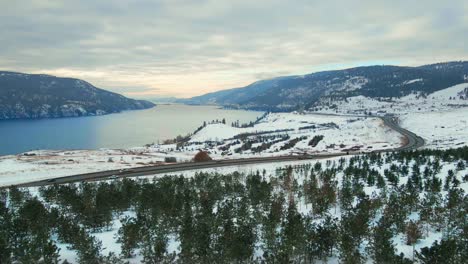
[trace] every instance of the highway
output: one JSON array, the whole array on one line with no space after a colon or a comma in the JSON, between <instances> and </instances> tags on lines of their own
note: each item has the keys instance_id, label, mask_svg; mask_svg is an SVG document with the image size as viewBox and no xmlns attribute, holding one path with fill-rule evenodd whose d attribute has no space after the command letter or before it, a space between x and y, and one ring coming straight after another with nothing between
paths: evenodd
<instances>
[{"instance_id":1,"label":"highway","mask_svg":"<svg viewBox=\"0 0 468 264\"><path fill-rule=\"evenodd\" d=\"M306 160L321 159L333 157L337 157L347 155L358 154L361 152L352 152L350 153L316 154L317 155L297 155L253 158L235 159L216 160L204 162L189 162L139 167L121 170L113 170L90 173L60 177L52 179L35 181L16 185L18 187L29 187L78 182L87 181L94 181L103 180L111 178L120 178L145 176L164 173L176 172L189 170L243 165L280 162L289 161ZM403 135L407 139L406 144L398 148L387 150L378 150L373 152L403 151L421 148L424 144L424 140L415 134L399 126L397 117L387 116L385 117L380 117L386 125Z\"/></svg>"},{"instance_id":2,"label":"highway","mask_svg":"<svg viewBox=\"0 0 468 264\"><path fill-rule=\"evenodd\" d=\"M399 151L411 150L416 149L422 147L425 143L424 139L412 132L403 128L398 125L398 118L393 116L386 116L384 117L380 117L383 121L385 125L391 128L404 136L407 140L407 144L404 145L394 150Z\"/></svg>"},{"instance_id":3,"label":"highway","mask_svg":"<svg viewBox=\"0 0 468 264\"><path fill-rule=\"evenodd\" d=\"M276 156L277 157L265 157L253 158L235 159L215 160L203 162L188 162L149 166L131 168L122 170L113 170L90 173L59 177L53 179L36 181L15 185L18 187L29 187L68 183L84 181L94 181L108 179L111 177L117 178L132 177L145 176L157 174L174 172L198 169L212 168L230 166L246 165L251 164L269 163L289 161L295 161L309 159L320 159L348 155L345 153L334 153L332 154L304 155Z\"/></svg>"}]
</instances>

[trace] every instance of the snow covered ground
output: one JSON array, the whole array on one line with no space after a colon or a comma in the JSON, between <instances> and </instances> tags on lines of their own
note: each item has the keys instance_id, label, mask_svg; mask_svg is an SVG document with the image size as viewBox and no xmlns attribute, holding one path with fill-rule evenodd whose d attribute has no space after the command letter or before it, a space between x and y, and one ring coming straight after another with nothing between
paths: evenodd
<instances>
[{"instance_id":1,"label":"snow covered ground","mask_svg":"<svg viewBox=\"0 0 468 264\"><path fill-rule=\"evenodd\" d=\"M166 155L165 153L150 153L144 148L137 148L126 150L84 150L62 151L34 151L23 154L4 156L0 156L0 186L15 184L58 177L78 174L92 172L118 169L150 165L162 164Z\"/></svg>"},{"instance_id":2,"label":"snow covered ground","mask_svg":"<svg viewBox=\"0 0 468 264\"><path fill-rule=\"evenodd\" d=\"M436 112L420 113L422 112L410 113L400 116L400 125L405 128L424 138L426 142L425 148L435 148L442 149L466 146L468 145L468 107L451 110L448 110Z\"/></svg>"},{"instance_id":3,"label":"snow covered ground","mask_svg":"<svg viewBox=\"0 0 468 264\"><path fill-rule=\"evenodd\" d=\"M468 83L462 83L433 93L426 96L419 94L413 94L398 98L373 98L362 96L349 97L344 100L337 100L325 99L320 101L313 109L317 112L328 113L351 114L363 114L370 113L374 115L397 114L402 114L418 112L425 113L452 110L455 108L464 108L468 107Z\"/></svg>"},{"instance_id":4,"label":"snow covered ground","mask_svg":"<svg viewBox=\"0 0 468 264\"><path fill-rule=\"evenodd\" d=\"M315 114L283 113L272 113L253 127L243 128L236 128L222 124L209 125L193 136L191 140L192 145L183 148L187 150L198 149L207 149L217 157L222 151L221 156L242 157L260 155L252 149L264 143L276 142L262 151L261 155L286 155L292 153L337 153L353 147L363 151L398 147L402 143L400 135L391 129L387 128L379 118L369 118L331 115ZM302 138L291 149L281 149L288 141L297 138ZM315 136L325 136L315 147L308 146L309 141ZM235 151L246 141L252 142L252 148ZM285 140L276 140L283 135L290 136ZM217 143L215 147L211 147L213 141Z\"/></svg>"},{"instance_id":5,"label":"snow covered ground","mask_svg":"<svg viewBox=\"0 0 468 264\"><path fill-rule=\"evenodd\" d=\"M321 101L314 110L323 113L333 113L349 115L360 115L364 114L381 115L393 114L399 116L401 121L400 125L422 137L426 140L426 148L454 148L468 145L468 83L462 83L427 95L413 94L399 98L372 98L361 96L351 97L344 100L333 101L329 100ZM421 81L419 79L408 81L411 82Z\"/></svg>"}]
</instances>

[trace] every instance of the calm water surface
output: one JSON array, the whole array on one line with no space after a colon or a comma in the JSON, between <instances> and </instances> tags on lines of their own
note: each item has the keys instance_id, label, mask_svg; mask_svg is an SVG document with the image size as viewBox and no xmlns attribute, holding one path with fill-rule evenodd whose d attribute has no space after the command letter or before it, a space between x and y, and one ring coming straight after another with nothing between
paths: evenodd
<instances>
[{"instance_id":1,"label":"calm water surface","mask_svg":"<svg viewBox=\"0 0 468 264\"><path fill-rule=\"evenodd\" d=\"M140 146L149 143L156 142L193 132L198 127L205 121L225 118L228 124L238 119L242 124L252 121L263 114L261 112L220 109L214 106L163 105L159 105L154 108L146 110L132 111L96 117L88 117L30 120L16 120L0 121L0 155L14 154L37 149L86 149L109 148L122 148Z\"/></svg>"}]
</instances>

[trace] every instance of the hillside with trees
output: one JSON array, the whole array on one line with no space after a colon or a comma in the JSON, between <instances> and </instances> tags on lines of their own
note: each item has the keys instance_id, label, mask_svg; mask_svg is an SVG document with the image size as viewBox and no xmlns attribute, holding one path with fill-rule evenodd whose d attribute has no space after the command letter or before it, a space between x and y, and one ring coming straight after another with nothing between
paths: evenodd
<instances>
[{"instance_id":1,"label":"hillside with trees","mask_svg":"<svg viewBox=\"0 0 468 264\"><path fill-rule=\"evenodd\" d=\"M119 94L100 89L95 87L89 83L78 79L68 78L62 78L48 75L38 74L27 74L11 72L0 72L0 120L5 119L21 119L69 117L100 115L114 113L129 110L145 109L154 107L153 103L147 101L130 99Z\"/></svg>"},{"instance_id":2,"label":"hillside with trees","mask_svg":"<svg viewBox=\"0 0 468 264\"><path fill-rule=\"evenodd\" d=\"M0 191L0 263L62 263L63 255L74 256L79 263L123 263L127 261L153 263L309 263L321 261L349 263L464 263L468 256L467 209L468 147L444 151L430 150L381 154L376 153L300 164L244 174L238 172L222 174L205 172L197 173L194 177L168 176L154 178L113 180L97 182L57 185L28 189L14 187Z\"/></svg>"},{"instance_id":3,"label":"hillside with trees","mask_svg":"<svg viewBox=\"0 0 468 264\"><path fill-rule=\"evenodd\" d=\"M382 65L359 67L341 70L326 71L297 76L287 76L258 81L247 86L243 87L206 94L181 101L193 104L216 104L228 107L274 111L287 111L310 108L323 97L330 98L345 98L360 95L373 98L382 97L400 97L415 93L427 94L459 84L468 82L468 61L457 61L415 67Z\"/></svg>"}]
</instances>

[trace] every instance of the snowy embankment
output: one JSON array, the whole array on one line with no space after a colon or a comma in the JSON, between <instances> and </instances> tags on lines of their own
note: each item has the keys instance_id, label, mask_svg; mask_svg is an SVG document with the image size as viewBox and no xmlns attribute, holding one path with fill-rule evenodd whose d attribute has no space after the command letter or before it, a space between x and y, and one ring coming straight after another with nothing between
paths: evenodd
<instances>
[{"instance_id":1,"label":"snowy embankment","mask_svg":"<svg viewBox=\"0 0 468 264\"><path fill-rule=\"evenodd\" d=\"M84 150L62 151L51 151L47 150L41 151L35 151L17 155L12 155L0 157L0 186L5 186L33 181L92 172L121 169L135 167L162 164L167 153L151 153L145 148L136 148L127 150ZM187 161L191 158L187 156Z\"/></svg>"},{"instance_id":2,"label":"snowy embankment","mask_svg":"<svg viewBox=\"0 0 468 264\"><path fill-rule=\"evenodd\" d=\"M425 148L432 148L443 149L466 146L468 145L468 106L467 108L463 108L445 111L422 113L409 113L400 117L401 123L400 121L401 126L411 131L424 138L426 142Z\"/></svg>"}]
</instances>

